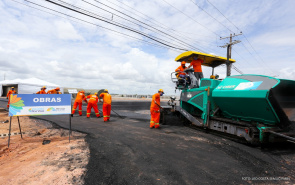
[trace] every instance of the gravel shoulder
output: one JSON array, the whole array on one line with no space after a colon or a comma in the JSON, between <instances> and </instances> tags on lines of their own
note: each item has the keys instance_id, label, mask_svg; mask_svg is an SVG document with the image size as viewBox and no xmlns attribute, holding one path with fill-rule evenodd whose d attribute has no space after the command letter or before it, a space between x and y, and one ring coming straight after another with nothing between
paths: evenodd
<instances>
[{"instance_id":1,"label":"gravel shoulder","mask_svg":"<svg viewBox=\"0 0 295 185\"><path fill-rule=\"evenodd\" d=\"M71 142L69 144L68 130L57 128L48 122L28 117L19 117L24 139L21 139L21 135L17 134L19 133L17 118L13 116L12 123L12 133L10 147L7 149L7 143L8 139L7 135L0 137L0 184L6 185L23 184L43 184L83 184L86 171L86 166L89 160L89 147L85 140L85 135L77 132L72 132ZM0 133L8 134L9 123L2 123L9 119L6 112L0 114Z\"/></svg>"}]
</instances>

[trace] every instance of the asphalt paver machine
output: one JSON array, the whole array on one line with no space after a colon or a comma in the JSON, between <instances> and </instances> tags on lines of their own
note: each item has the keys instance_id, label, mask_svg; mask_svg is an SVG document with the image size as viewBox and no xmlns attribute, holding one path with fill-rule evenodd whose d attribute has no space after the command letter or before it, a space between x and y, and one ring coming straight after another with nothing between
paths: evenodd
<instances>
[{"instance_id":1,"label":"asphalt paver machine","mask_svg":"<svg viewBox=\"0 0 295 185\"><path fill-rule=\"evenodd\" d=\"M207 66L212 68L212 78L204 78L200 80L200 87L195 87L193 70L191 68L184 71L190 76L190 80L184 79L178 79L174 77L174 73L171 74L172 80L176 85L176 89L181 90L180 101L179 105L175 108L183 117L196 126L229 134L242 138L251 143L269 143L288 140L295 141L294 120L295 122L295 81L291 80L281 79L268 76L250 74L229 76L224 79L214 78L214 68L226 64L227 60L226 58L198 52L191 51L187 51L176 57L175 61L180 62L184 61L190 63L195 55L204 60L203 66ZM229 62L233 63L236 61L230 58Z\"/></svg>"}]
</instances>

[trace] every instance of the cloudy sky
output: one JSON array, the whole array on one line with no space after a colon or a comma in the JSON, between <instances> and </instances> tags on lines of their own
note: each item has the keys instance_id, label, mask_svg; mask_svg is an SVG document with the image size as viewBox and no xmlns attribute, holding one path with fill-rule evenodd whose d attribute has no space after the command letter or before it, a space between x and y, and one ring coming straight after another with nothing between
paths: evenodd
<instances>
[{"instance_id":1,"label":"cloudy sky","mask_svg":"<svg viewBox=\"0 0 295 185\"><path fill-rule=\"evenodd\" d=\"M152 94L162 87L167 94L174 95L174 85L170 79L170 74L180 65L173 60L184 51L179 49L200 51L226 57L226 49L219 47L227 43L227 39L220 40L219 37L227 37L231 33L239 34L242 30L243 35L233 38L242 42L233 46L232 58L236 60L235 66L245 74L259 74L295 80L295 10L295 1L289 0L149 0L50 0L67 6L91 16L91 17L66 9L43 0L0 0L0 80L6 79L27 78L36 77L64 87L99 88L107 88L112 93L143 94ZM225 77L225 67L220 67L215 70L221 77ZM203 67L205 77L209 77L211 69ZM146 37L141 34L153 38L157 38L157 42ZM137 31L136 33L121 27ZM233 75L240 74L233 70Z\"/></svg>"}]
</instances>

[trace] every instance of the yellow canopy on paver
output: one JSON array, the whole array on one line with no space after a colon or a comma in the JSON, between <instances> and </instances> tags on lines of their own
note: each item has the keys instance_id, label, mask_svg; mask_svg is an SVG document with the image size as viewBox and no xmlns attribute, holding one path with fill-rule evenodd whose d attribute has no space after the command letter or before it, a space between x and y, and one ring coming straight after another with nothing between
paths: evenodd
<instances>
[{"instance_id":1,"label":"yellow canopy on paver","mask_svg":"<svg viewBox=\"0 0 295 185\"><path fill-rule=\"evenodd\" d=\"M190 63L193 59L194 56L199 56L197 57L203 60L204 60L204 63L202 65L210 67L214 67L213 68L226 63L227 59L227 58L214 55L204 53L193 51L188 51L181 54L175 58L175 61L180 62L185 61L186 63ZM237 62L233 59L229 59L230 62L232 63Z\"/></svg>"}]
</instances>

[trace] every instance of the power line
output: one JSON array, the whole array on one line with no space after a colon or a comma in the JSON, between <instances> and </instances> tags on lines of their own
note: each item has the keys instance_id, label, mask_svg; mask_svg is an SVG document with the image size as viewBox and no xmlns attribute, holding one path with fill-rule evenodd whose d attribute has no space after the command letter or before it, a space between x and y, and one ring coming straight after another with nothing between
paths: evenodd
<instances>
[{"instance_id":1,"label":"power line","mask_svg":"<svg viewBox=\"0 0 295 185\"><path fill-rule=\"evenodd\" d=\"M245 58L238 53L234 48L231 49L240 57L244 60L250 65L250 63L246 60L245 59ZM240 60L240 63L244 62Z\"/></svg>"},{"instance_id":2,"label":"power line","mask_svg":"<svg viewBox=\"0 0 295 185\"><path fill-rule=\"evenodd\" d=\"M183 42L183 41L178 39L173 36L172 36L166 32L164 32L148 24L144 23L141 21L129 15L128 15L125 13L116 9L105 4L96 0L94 0L94 1L103 5L124 15L146 25L149 26L154 29L161 32L162 33L166 34L165 36L167 35L181 42L183 45L183 43L188 46L205 53L207 52L203 51L199 48L197 48L191 45L186 43L187 42ZM102 9L101 7L97 7L97 6L90 3L84 0L81 0L96 7L100 9ZM186 38L182 38L183 40L187 40ZM107 11L110 13L113 13L111 12ZM125 5L128 7L130 6ZM143 15L145 14L140 13ZM116 4L115 4L115 5L119 6ZM192 40L191 37L190 40ZM208 49L211 50L213 49ZM112 4L114 4L113 2ZM105 10L104 8L103 10ZM124 10L126 10L125 8ZM149 17L148 15L147 17ZM177 42L179 43L181 43L179 42ZM214 52L216 52L215 50Z\"/></svg>"},{"instance_id":3,"label":"power line","mask_svg":"<svg viewBox=\"0 0 295 185\"><path fill-rule=\"evenodd\" d=\"M99 15L93 13L80 8L75 6L72 7L79 8L80 10L84 10L82 11L90 13L97 16ZM133 38L138 40L140 39L137 38ZM156 44L151 44L150 42L150 45L154 45ZM100 27L102 26L97 25L95 25ZM144 42L148 42L143 40L142 40ZM131 37L129 36L127 35L127 37ZM103 27L102 27L102 28L107 29ZM61 1L61 2L65 3L62 1ZM29 2L32 3L33 3L33 2ZM67 2L66 4L68 4ZM112 31L114 31L113 29ZM59 1L60 1L61 0L59 0ZM34 3L34 4L35 4L36 3ZM44 9L44 6L43 7ZM52 12L52 9L51 10ZM59 13L60 13L60 12L59 11ZM120 32L120 34L121 34L121 33ZM171 49L171 48L170 47L170 49Z\"/></svg>"},{"instance_id":4,"label":"power line","mask_svg":"<svg viewBox=\"0 0 295 185\"><path fill-rule=\"evenodd\" d=\"M79 9L82 11L87 12L91 14L99 17L102 17L98 15L94 13L93 13L81 8L65 2L61 0L57 0L69 6L73 6L71 7ZM125 17L122 17L118 15L114 14L115 15L134 24L144 28L148 30L152 31L151 29L144 27L143 26L139 24L124 18ZM94 5L90 3L86 2L87 3L93 6L101 9L108 12L109 13L113 14L113 13L101 8ZM113 21L114 22L117 24L122 25L131 29L134 29L123 24ZM163 41L168 42L168 41L158 38L158 39ZM110 19L109 21L111 21Z\"/></svg>"},{"instance_id":5,"label":"power line","mask_svg":"<svg viewBox=\"0 0 295 185\"><path fill-rule=\"evenodd\" d=\"M139 16L138 14L136 15L150 22L163 29L168 29L176 33L176 35L181 37L184 40L190 41L190 42L195 39L189 37L186 35L181 35L178 33L184 33L194 35L198 35L196 34L182 31L178 31L174 29L170 28L162 23L143 13L123 3L122 1L116 0L117 1L129 8L130 8L134 11L139 13L140 14L144 16ZM120 8L121 9L125 10L130 13L134 14L135 13L128 10L127 9L122 7L117 4L110 1L110 0L106 0L110 3ZM216 51L206 47L201 47L204 48L207 50L211 50L215 52L217 52ZM205 36L201 36L204 37L212 38L213 37ZM200 43L200 41L195 41L196 43ZM160 24L153 23L156 22ZM150 19L147 19L148 17ZM146 16L147 18L145 18ZM200 36L199 34L198 36ZM152 20L154 21L151 21ZM199 46L200 48L200 45Z\"/></svg>"},{"instance_id":6,"label":"power line","mask_svg":"<svg viewBox=\"0 0 295 185\"><path fill-rule=\"evenodd\" d=\"M174 48L171 48L166 46L160 45L143 40L126 34L119 32L115 30L110 29L96 24L92 23L76 17L66 14L50 8L37 4L33 2L31 2L27 0L24 1L26 1L37 6L39 6L46 9L62 14L67 16L78 20L95 26L100 27L107 30L111 31L115 33L123 35L128 37L131 38L142 41L143 42L145 42L151 45L152 45L164 48L168 48L174 50ZM41 11L54 15L59 16L57 15L52 13L46 12L48 11L41 10L35 7L30 6L16 1L15 0L11 0L13 1L24 5ZM63 16L62 18L64 18Z\"/></svg>"},{"instance_id":7,"label":"power line","mask_svg":"<svg viewBox=\"0 0 295 185\"><path fill-rule=\"evenodd\" d=\"M166 37L166 35L174 39L175 41L176 39L178 43L181 43L186 45L197 50L202 51L201 49L197 48L196 47L184 42L181 40L180 40L166 32L164 32L161 30L143 22L129 15L125 14L125 13L118 10L107 5L96 0L94 0L94 1L103 5L109 8L126 16L143 24L165 35ZM108 11L104 9L95 5L84 0L82 0L82 1L95 7L106 11ZM115 15L121 18L122 18L122 17L116 14L113 15ZM128 19L123 18L123 19L128 20ZM149 28L143 27L147 29Z\"/></svg>"},{"instance_id":8,"label":"power line","mask_svg":"<svg viewBox=\"0 0 295 185\"><path fill-rule=\"evenodd\" d=\"M214 32L210 29L206 27L191 17L183 12L183 11L180 10L166 1L167 0L161 0L163 1L174 8L175 9L177 10L184 15L192 20L200 25L204 28L208 30L217 36L221 37L219 35Z\"/></svg>"},{"instance_id":9,"label":"power line","mask_svg":"<svg viewBox=\"0 0 295 185\"><path fill-rule=\"evenodd\" d=\"M200 9L205 12L205 13L216 21L221 25L231 32L234 33L233 31L223 24L210 14L204 9L201 7L196 3L192 0L189 0Z\"/></svg>"},{"instance_id":10,"label":"power line","mask_svg":"<svg viewBox=\"0 0 295 185\"><path fill-rule=\"evenodd\" d=\"M211 36L206 36L193 33L187 32L176 30L172 28L168 27L170 26L164 25L164 24L149 16L135 9L134 8L127 5L121 1L117 0L116 1L126 6L134 11L139 13L140 14L144 16L144 17L137 15L142 18L152 23L153 23L159 27L163 28L164 29L168 29L175 32L180 33L184 33L192 35L196 35L205 37L212 38ZM122 7L117 4L110 1L111 0L106 0L110 3L117 6L118 7L127 11L134 14L134 12L132 12ZM148 17L146 19L145 17L146 17ZM157 23L159 24L156 24Z\"/></svg>"},{"instance_id":11,"label":"power line","mask_svg":"<svg viewBox=\"0 0 295 185\"><path fill-rule=\"evenodd\" d=\"M243 46L254 59L258 62L260 62L261 65L263 65L270 70L270 72L274 73L273 72L266 64L265 64L258 60L257 59L248 49L242 42L242 44Z\"/></svg>"},{"instance_id":12,"label":"power line","mask_svg":"<svg viewBox=\"0 0 295 185\"><path fill-rule=\"evenodd\" d=\"M241 30L231 21L213 4L208 0L206 1L213 6L220 14L232 24L235 28L241 32ZM246 40L249 44L253 50L263 63L265 64L264 60L261 57L258 53L254 48L252 44L249 41L245 35L244 33L243 36L244 36ZM253 57L253 59L254 57L256 61L258 61L254 56L247 48L243 43L242 44L246 49ZM266 65L269 70L273 73L274 73L270 68Z\"/></svg>"},{"instance_id":13,"label":"power line","mask_svg":"<svg viewBox=\"0 0 295 185\"><path fill-rule=\"evenodd\" d=\"M75 12L80 14L85 15L92 18L108 23L113 25L130 31L141 35L150 39L166 46L176 49L187 51L187 49L180 48L172 46L168 44L164 43L160 41L156 38L156 39L151 37L151 36L146 35L146 34L136 30L128 28L129 27L122 26L118 24L110 22L111 21L106 20L96 17L87 14L74 9L60 4L52 1L50 0L43 0L48 2L64 8ZM26 1L30 2L31 1L25 0Z\"/></svg>"},{"instance_id":14,"label":"power line","mask_svg":"<svg viewBox=\"0 0 295 185\"><path fill-rule=\"evenodd\" d=\"M79 11L76 13L84 14L82 15L87 15L89 16L88 14L87 13L89 13L93 15L91 15L90 16L90 17L94 18L93 14L94 15L96 16L100 16L96 14L86 10L80 8L72 5L71 6L79 9L80 10L85 11L80 13ZM59 1L64 3L66 3L60 0ZM167 47L171 49L171 48L170 46ZM27 1L28 2L32 3L33 2ZM126 26L121 24L121 25L126 27ZM101 27L102 26L96 25L97 26ZM107 29L107 28L102 27L102 28ZM141 40L144 42L147 42L143 40ZM133 38L136 39L138 40L138 38ZM154 41L156 40L150 39ZM133 28L128 28L131 29ZM126 36L129 37L131 36ZM155 38L158 39L160 38ZM164 39L159 39L162 40ZM150 44L152 45L151 42ZM159 43L162 44L164 43ZM68 4L67 2L66 4ZM84 12L88 12L86 13ZM100 18L99 20L101 20ZM117 24L119 24L118 22ZM153 45L155 45L154 43ZM52 9L51 10L52 12Z\"/></svg>"},{"instance_id":15,"label":"power line","mask_svg":"<svg viewBox=\"0 0 295 185\"><path fill-rule=\"evenodd\" d=\"M115 0L117 1L132 9L134 11L139 13L144 16L145 16L145 17L139 16L142 18L150 22L152 22L151 20L155 21L156 22L160 24L156 24L157 26L163 28L163 29L167 29L168 28L167 26L163 27L163 24L157 21L151 17L144 14L131 7L127 5L121 1ZM116 4L108 0L107 0L108 2L119 7L120 6ZM122 7L119 8L121 8L129 12L130 12L130 11ZM144 18L147 17L150 19L148 19ZM172 28L171 30L173 30Z\"/></svg>"},{"instance_id":16,"label":"power line","mask_svg":"<svg viewBox=\"0 0 295 185\"><path fill-rule=\"evenodd\" d=\"M239 30L241 33L241 30L227 18L221 11L208 0L206 1L211 4L221 15L223 15L224 18L228 20L231 24L235 26L237 30Z\"/></svg>"},{"instance_id":17,"label":"power line","mask_svg":"<svg viewBox=\"0 0 295 185\"><path fill-rule=\"evenodd\" d=\"M265 62L260 56L256 50L254 48L247 38L248 37L244 36L246 40L254 51L264 64L265 64ZM274 73L269 67L267 67L271 70L270 71Z\"/></svg>"},{"instance_id":18,"label":"power line","mask_svg":"<svg viewBox=\"0 0 295 185\"><path fill-rule=\"evenodd\" d=\"M234 65L232 65L233 69L237 71L238 73L243 74L245 74Z\"/></svg>"}]
</instances>

